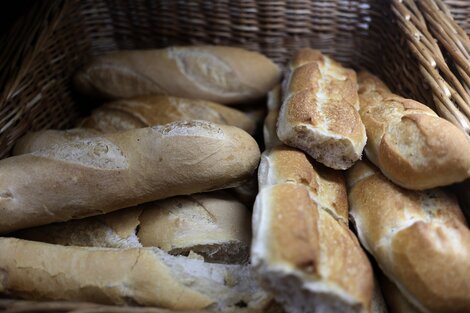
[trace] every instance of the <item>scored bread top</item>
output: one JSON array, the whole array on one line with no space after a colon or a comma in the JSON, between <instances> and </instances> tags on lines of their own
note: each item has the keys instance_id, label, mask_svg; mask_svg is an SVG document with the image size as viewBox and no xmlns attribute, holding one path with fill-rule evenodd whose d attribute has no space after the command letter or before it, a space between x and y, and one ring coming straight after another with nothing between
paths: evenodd
<instances>
[{"instance_id":1,"label":"scored bread top","mask_svg":"<svg viewBox=\"0 0 470 313\"><path fill-rule=\"evenodd\" d=\"M470 312L470 241L470 233L456 199L442 190L434 189L423 191L412 191L404 189L393 184L368 162L359 162L347 173L350 189L349 197L351 208L350 213L354 220L362 244L371 252L386 275L393 281L408 300L423 311L442 312Z\"/></svg>"},{"instance_id":2,"label":"scored bread top","mask_svg":"<svg viewBox=\"0 0 470 313\"><path fill-rule=\"evenodd\" d=\"M80 123L79 127L91 128L103 132L112 132L130 129L161 125L181 120L204 120L219 124L231 125L243 129L249 133L253 133L255 129L255 123L243 112L209 101L181 98L166 96L147 96L135 98L119 100L106 103L102 106L94 110L90 116Z\"/></svg>"},{"instance_id":3,"label":"scored bread top","mask_svg":"<svg viewBox=\"0 0 470 313\"><path fill-rule=\"evenodd\" d=\"M356 75L354 71L343 67L329 57L322 55L320 51L311 49L301 49L294 56L290 64L290 70L284 83L283 94L283 101L278 120L277 133L281 141L305 151L318 161L329 167L337 169L346 169L359 159L366 141L365 130L357 111L359 107L357 89Z\"/></svg>"},{"instance_id":4,"label":"scored bread top","mask_svg":"<svg viewBox=\"0 0 470 313\"><path fill-rule=\"evenodd\" d=\"M85 94L115 99L151 95L166 95L213 101L225 104L232 104L250 101L261 98L280 80L281 74L279 67L266 57L258 53L239 48L219 46L193 46L189 47L170 47L165 49L149 50L120 51L96 57L75 76L75 84L78 90Z\"/></svg>"},{"instance_id":5,"label":"scored bread top","mask_svg":"<svg viewBox=\"0 0 470 313\"><path fill-rule=\"evenodd\" d=\"M393 182L405 188L419 190L452 184L463 180L470 176L470 142L466 137L464 133L451 123L440 117L425 105L413 100L404 98L394 94L376 77L366 72L361 72L358 77L361 109L360 113L367 132L368 142L365 149L368 158Z\"/></svg>"}]
</instances>

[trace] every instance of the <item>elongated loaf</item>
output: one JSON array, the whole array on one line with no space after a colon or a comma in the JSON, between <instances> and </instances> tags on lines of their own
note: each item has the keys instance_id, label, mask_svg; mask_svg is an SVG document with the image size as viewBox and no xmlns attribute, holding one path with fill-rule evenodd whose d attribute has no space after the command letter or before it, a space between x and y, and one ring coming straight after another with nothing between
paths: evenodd
<instances>
[{"instance_id":1,"label":"elongated loaf","mask_svg":"<svg viewBox=\"0 0 470 313\"><path fill-rule=\"evenodd\" d=\"M190 310L207 309L213 311L232 312L244 307L253 312L264 312L271 300L270 295L263 291L252 276L249 266L207 263L200 259L177 256L172 256L156 248L113 249L109 248L69 247L9 238L0 238L0 293L30 299L40 299L86 301L109 304L129 304L148 305L179 310Z\"/></svg>"},{"instance_id":2,"label":"elongated loaf","mask_svg":"<svg viewBox=\"0 0 470 313\"><path fill-rule=\"evenodd\" d=\"M214 46L194 46L190 47L170 47L165 49L151 50L120 51L96 57L75 76L75 84L79 91L85 94L113 99L152 95L166 95L213 101L225 104L232 104L250 101L261 98L280 80L281 72L278 66L261 54L234 47Z\"/></svg>"},{"instance_id":3,"label":"elongated loaf","mask_svg":"<svg viewBox=\"0 0 470 313\"><path fill-rule=\"evenodd\" d=\"M406 190L395 185L382 175L379 170L367 162L358 162L348 173L348 183L350 188L349 201L351 208L350 214L354 220L361 243L375 258L378 264L385 274L399 289L402 294L415 306L423 312L444 313L463 313L470 312L470 233L455 198L441 190L435 189L420 192Z\"/></svg>"},{"instance_id":4,"label":"elongated loaf","mask_svg":"<svg viewBox=\"0 0 470 313\"><path fill-rule=\"evenodd\" d=\"M310 162L302 151L283 146L279 146L263 153L258 174L260 190L255 203L252 222L253 228L253 237L251 253L251 262L264 287L271 291L289 313L332 312L370 312L373 289L373 276L371 266L365 254L354 235L347 226L347 200L345 183L341 173Z\"/></svg>"},{"instance_id":5,"label":"elongated loaf","mask_svg":"<svg viewBox=\"0 0 470 313\"><path fill-rule=\"evenodd\" d=\"M61 223L52 224L24 230L15 233L15 237L31 240L64 245L122 248L145 247L157 247L173 255L187 255L192 251L204 257L204 261L230 263L243 263L248 260L251 232L250 217L248 209L226 191L217 191L209 193L174 197L125 209L110 213Z\"/></svg>"},{"instance_id":6,"label":"elongated loaf","mask_svg":"<svg viewBox=\"0 0 470 313\"><path fill-rule=\"evenodd\" d=\"M94 110L91 115L82 122L78 127L91 128L103 132L113 132L130 129L147 127L157 125L161 125L182 120L204 120L219 124L235 126L241 128L251 134L255 131L255 122L243 112L209 101L189 99L165 96L150 96L109 102Z\"/></svg>"},{"instance_id":7,"label":"elongated loaf","mask_svg":"<svg viewBox=\"0 0 470 313\"><path fill-rule=\"evenodd\" d=\"M283 100L279 115L277 126L277 133L281 141L288 145L296 147L304 151L318 161L329 167L336 169L347 169L360 158L366 142L366 133L358 112L359 108L356 75L354 71L343 67L317 50L309 49L301 49L293 57L291 61L288 75L284 83Z\"/></svg>"},{"instance_id":8,"label":"elongated loaf","mask_svg":"<svg viewBox=\"0 0 470 313\"><path fill-rule=\"evenodd\" d=\"M462 181L470 176L470 143L463 132L451 123L440 117L425 105L413 100L401 97L390 92L386 85L376 77L363 71L359 76L361 115L362 120L366 126L368 141L365 151L368 158L393 182L405 188L419 190L442 186Z\"/></svg>"},{"instance_id":9,"label":"elongated loaf","mask_svg":"<svg viewBox=\"0 0 470 313\"><path fill-rule=\"evenodd\" d=\"M282 102L282 94L281 87L282 86L278 85L268 93L268 102L267 100L268 113L264 121L263 130L263 136L266 150L282 144L277 135L276 126L279 114L279 110Z\"/></svg>"},{"instance_id":10,"label":"elongated loaf","mask_svg":"<svg viewBox=\"0 0 470 313\"><path fill-rule=\"evenodd\" d=\"M385 296L386 302L390 309L390 313L424 313L420 311L415 307L404 297L396 286L387 278L382 274L380 279L383 292Z\"/></svg>"},{"instance_id":11,"label":"elongated loaf","mask_svg":"<svg viewBox=\"0 0 470 313\"><path fill-rule=\"evenodd\" d=\"M202 121L178 122L165 125L120 132L82 140L73 141L69 144L57 145L28 154L8 158L0 161L0 204L2 219L0 219L0 233L55 222L101 214L147 202L178 195L189 194L225 188L235 185L251 176L259 162L259 148L254 139L241 129L229 126L224 126Z\"/></svg>"}]
</instances>

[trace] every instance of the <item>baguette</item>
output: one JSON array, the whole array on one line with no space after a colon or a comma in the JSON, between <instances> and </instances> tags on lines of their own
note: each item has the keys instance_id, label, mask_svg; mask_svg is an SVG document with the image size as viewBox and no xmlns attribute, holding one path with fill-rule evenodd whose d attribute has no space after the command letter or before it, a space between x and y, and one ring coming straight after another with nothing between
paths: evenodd
<instances>
[{"instance_id":1,"label":"baguette","mask_svg":"<svg viewBox=\"0 0 470 313\"><path fill-rule=\"evenodd\" d=\"M169 197L232 187L250 177L257 167L259 160L259 149L255 140L244 131L234 127L218 125L202 121L178 122L165 125L126 131L75 141L62 145L57 145L31 153L0 160L0 207L2 211L0 222L0 234L24 228L101 214L147 202Z\"/></svg>"},{"instance_id":2,"label":"baguette","mask_svg":"<svg viewBox=\"0 0 470 313\"><path fill-rule=\"evenodd\" d=\"M277 135L276 130L276 124L278 119L280 106L282 101L281 87L282 86L278 85L268 93L268 99L267 103L268 109L268 113L264 121L263 130L263 136L266 150L282 144Z\"/></svg>"},{"instance_id":3,"label":"baguette","mask_svg":"<svg viewBox=\"0 0 470 313\"><path fill-rule=\"evenodd\" d=\"M208 100L224 104L233 104L253 101L262 97L280 80L281 72L278 66L261 54L234 47L214 46L195 46L191 47L170 47L165 49L151 50L120 51L96 57L77 74L74 79L76 88L84 94L112 99L129 98L152 95L167 95L187 98Z\"/></svg>"},{"instance_id":4,"label":"baguette","mask_svg":"<svg viewBox=\"0 0 470 313\"><path fill-rule=\"evenodd\" d=\"M390 309L390 313L424 313L416 308L404 297L396 286L382 274L381 281L381 285L384 291L386 301Z\"/></svg>"},{"instance_id":5,"label":"baguette","mask_svg":"<svg viewBox=\"0 0 470 313\"><path fill-rule=\"evenodd\" d=\"M371 266L353 233L347 227L347 199L344 181L341 173L321 166L314 166L303 153L293 148L279 146L263 153L258 173L260 190L255 203L252 222L253 228L253 238L251 252L251 262L264 287L272 292L288 313L331 312L370 312L373 289L373 276Z\"/></svg>"},{"instance_id":6,"label":"baguette","mask_svg":"<svg viewBox=\"0 0 470 313\"><path fill-rule=\"evenodd\" d=\"M236 312L242 307L253 312L265 312L271 301L270 295L263 291L252 277L250 267L237 265L206 263L199 259L169 255L156 248L144 248L122 249L82 247L68 247L11 238L0 238L0 293L28 299L86 301L107 304L131 304L155 306L177 310L195 310L206 309L211 311Z\"/></svg>"},{"instance_id":7,"label":"baguette","mask_svg":"<svg viewBox=\"0 0 470 313\"><path fill-rule=\"evenodd\" d=\"M106 214L66 222L47 225L20 231L14 234L17 237L24 239L64 245L120 248L157 247L173 255L187 255L192 251L204 257L205 262L238 263L245 263L248 259L251 236L250 218L248 209L227 192L220 191L210 193L185 196L179 196L133 207Z\"/></svg>"},{"instance_id":8,"label":"baguette","mask_svg":"<svg viewBox=\"0 0 470 313\"><path fill-rule=\"evenodd\" d=\"M290 71L285 82L283 93L283 102L279 114L277 125L277 135L283 143L303 150L319 162L331 168L344 170L352 166L354 162L361 158L362 151L366 142L366 133L358 112L359 108L356 75L354 71L343 67L317 50L309 49L301 49L294 56L290 63Z\"/></svg>"},{"instance_id":9,"label":"baguette","mask_svg":"<svg viewBox=\"0 0 470 313\"><path fill-rule=\"evenodd\" d=\"M91 115L83 121L78 127L91 128L106 133L165 124L181 120L204 120L219 124L235 126L240 128L251 134L254 133L256 123L247 115L241 111L208 101L181 98L165 96L151 96L109 102L94 110Z\"/></svg>"},{"instance_id":10,"label":"baguette","mask_svg":"<svg viewBox=\"0 0 470 313\"><path fill-rule=\"evenodd\" d=\"M369 139L365 149L366 154L369 160L381 169L384 175L395 183L407 189L422 190L451 184L462 181L470 176L470 142L462 131L446 120L437 116L430 108L416 101L404 98L394 94L376 77L363 71L358 75L360 90L361 117L366 127L367 135Z\"/></svg>"},{"instance_id":11,"label":"baguette","mask_svg":"<svg viewBox=\"0 0 470 313\"><path fill-rule=\"evenodd\" d=\"M393 184L368 162L358 162L348 173L350 213L355 223L360 240L364 247L374 256L385 275L396 285L407 300L423 312L444 313L466 313L470 311L470 231L467 227L461 211L455 198L441 190L413 191L403 189Z\"/></svg>"}]
</instances>

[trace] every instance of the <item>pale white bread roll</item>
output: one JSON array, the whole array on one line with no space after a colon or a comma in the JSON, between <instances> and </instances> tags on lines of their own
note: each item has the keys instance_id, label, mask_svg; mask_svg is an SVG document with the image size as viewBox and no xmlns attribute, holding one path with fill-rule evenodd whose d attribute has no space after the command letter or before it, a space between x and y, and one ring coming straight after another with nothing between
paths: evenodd
<instances>
[{"instance_id":1,"label":"pale white bread roll","mask_svg":"<svg viewBox=\"0 0 470 313\"><path fill-rule=\"evenodd\" d=\"M293 57L289 66L289 72L284 83L283 100L279 115L277 126L277 134L280 140L286 144L301 149L318 161L329 167L336 169L347 169L360 158L366 142L366 133L358 112L359 108L356 75L354 71L343 67L338 63L316 50L305 48L299 50Z\"/></svg>"},{"instance_id":2,"label":"pale white bread roll","mask_svg":"<svg viewBox=\"0 0 470 313\"><path fill-rule=\"evenodd\" d=\"M261 54L240 48L219 46L193 46L189 47L170 47L165 49L149 50L120 51L96 57L75 76L75 87L84 94L114 99L153 95L167 95L188 98L208 100L224 104L232 104L256 100L263 97L281 78L281 72L278 66Z\"/></svg>"},{"instance_id":3,"label":"pale white bread roll","mask_svg":"<svg viewBox=\"0 0 470 313\"><path fill-rule=\"evenodd\" d=\"M367 162L358 162L348 173L348 183L350 187L349 200L351 208L350 214L354 220L361 243L375 258L378 264L388 278L396 285L407 300L423 312L444 313L463 313L470 312L470 233L456 199L442 190L434 189L420 192L407 190L395 185L381 174L379 170Z\"/></svg>"},{"instance_id":4,"label":"pale white bread roll","mask_svg":"<svg viewBox=\"0 0 470 313\"><path fill-rule=\"evenodd\" d=\"M200 259L180 256L172 256L156 248L137 248L125 249L78 247L70 247L10 238L0 238L0 293L28 299L87 301L108 304L117 304L146 305L179 310L193 310L206 309L211 311L238 312L242 306L249 312L265 312L271 301L271 296L259 287L248 266L207 263Z\"/></svg>"},{"instance_id":5,"label":"pale white bread roll","mask_svg":"<svg viewBox=\"0 0 470 313\"><path fill-rule=\"evenodd\" d=\"M358 76L361 108L360 112L362 120L366 127L368 142L365 149L366 154L369 160L381 169L385 176L397 184L408 189L422 190L451 184L462 181L470 176L470 142L466 137L464 133L451 123L440 117L425 105L413 100L404 98L392 93L383 82L373 75L362 71Z\"/></svg>"},{"instance_id":6,"label":"pale white bread roll","mask_svg":"<svg viewBox=\"0 0 470 313\"><path fill-rule=\"evenodd\" d=\"M2 210L2 218L0 222L0 232L7 232L29 227L101 214L147 202L178 195L182 195L221 189L234 186L252 176L259 162L259 147L251 136L239 128L214 124L202 121L178 122L165 125L120 132L82 140L72 141L68 144L57 145L31 153L0 160L0 206Z\"/></svg>"},{"instance_id":7,"label":"pale white bread roll","mask_svg":"<svg viewBox=\"0 0 470 313\"><path fill-rule=\"evenodd\" d=\"M204 257L205 261L211 262L234 263L243 263L248 260L251 237L251 216L247 208L226 191L217 191L209 193L174 197L137 206L102 215L26 229L15 233L14 236L24 239L64 245L121 248L146 247L157 247L173 255L187 255L192 251Z\"/></svg>"},{"instance_id":8,"label":"pale white bread roll","mask_svg":"<svg viewBox=\"0 0 470 313\"><path fill-rule=\"evenodd\" d=\"M404 297L396 286L388 279L382 274L380 279L383 292L385 296L386 302L388 305L390 313L424 313L420 311L415 307Z\"/></svg>"},{"instance_id":9,"label":"pale white bread roll","mask_svg":"<svg viewBox=\"0 0 470 313\"><path fill-rule=\"evenodd\" d=\"M278 120L280 105L281 107L282 99L281 87L282 86L278 85L268 93L267 108L268 106L268 113L264 121L263 130L263 136L266 150L282 144L277 135L276 130L277 118Z\"/></svg>"},{"instance_id":10,"label":"pale white bread roll","mask_svg":"<svg viewBox=\"0 0 470 313\"><path fill-rule=\"evenodd\" d=\"M254 134L256 123L248 115L238 110L221 105L210 101L190 99L165 96L148 96L135 98L119 100L106 103L93 111L91 115L81 122L79 127L90 128L106 133L165 124L182 120L204 120L219 124L235 126L245 130L250 134Z\"/></svg>"},{"instance_id":11,"label":"pale white bread roll","mask_svg":"<svg viewBox=\"0 0 470 313\"><path fill-rule=\"evenodd\" d=\"M264 287L272 292L288 313L333 312L371 312L371 304L373 292L373 276L371 266L365 254L354 235L347 226L347 200L344 183L339 173L327 168L317 172L317 167L309 163L303 152L283 146L279 146L269 151L264 152L258 173L260 186L260 190L255 203L252 222L253 230L253 238L251 252L251 262ZM334 179L327 182L326 176ZM331 171L326 175L322 174L327 171Z\"/></svg>"}]
</instances>

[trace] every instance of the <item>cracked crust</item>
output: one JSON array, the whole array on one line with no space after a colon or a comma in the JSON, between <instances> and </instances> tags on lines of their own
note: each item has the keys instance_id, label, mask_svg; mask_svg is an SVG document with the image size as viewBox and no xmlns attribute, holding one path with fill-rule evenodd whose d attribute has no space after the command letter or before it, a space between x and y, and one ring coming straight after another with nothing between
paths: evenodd
<instances>
[{"instance_id":1,"label":"cracked crust","mask_svg":"<svg viewBox=\"0 0 470 313\"><path fill-rule=\"evenodd\" d=\"M0 161L0 195L9 194L9 197L0 197L0 234L24 228L101 214L147 202L175 196L215 190L235 186L251 177L259 162L259 149L255 140L241 129L200 121L180 122L149 128L143 128L101 136L120 149L127 165L126 167L112 168L112 158L108 167L102 169L73 161L47 157L51 151L42 150L41 155L26 154L5 159ZM53 150L63 150L64 156L69 149L68 144L55 146ZM91 159L96 151L90 149L87 154ZM93 142L94 138L86 140Z\"/></svg>"},{"instance_id":2,"label":"cracked crust","mask_svg":"<svg viewBox=\"0 0 470 313\"><path fill-rule=\"evenodd\" d=\"M372 299L373 279L371 266L353 233L348 228L348 212L345 182L341 172L335 171L312 162L304 153L294 148L278 146L263 153L258 173L260 191L256 199L253 215L253 237L251 255L251 261L258 275L266 288L274 293L289 311L297 313L320 312L369 312Z\"/></svg>"},{"instance_id":3,"label":"cracked crust","mask_svg":"<svg viewBox=\"0 0 470 313\"><path fill-rule=\"evenodd\" d=\"M347 173L350 188L349 199L351 207L351 215L355 223L361 242L374 257L383 271L396 285L407 300L422 311L456 313L470 312L470 233L456 199L445 191L437 189L422 191L413 191L404 189L393 184L369 163L359 162Z\"/></svg>"},{"instance_id":4,"label":"cracked crust","mask_svg":"<svg viewBox=\"0 0 470 313\"><path fill-rule=\"evenodd\" d=\"M336 169L346 169L360 158L366 142L366 133L358 112L359 108L357 89L356 76L354 71L343 67L338 63L326 56L322 55L320 51L311 49L301 49L292 57L289 74L285 82L283 93L283 102L280 110L277 127L277 134L280 140L286 144L301 149L318 161L329 167Z\"/></svg>"},{"instance_id":5,"label":"cracked crust","mask_svg":"<svg viewBox=\"0 0 470 313\"><path fill-rule=\"evenodd\" d=\"M470 142L462 131L445 119L441 118L425 105L413 100L403 98L390 92L386 86L376 77L366 72L362 72L358 75L360 100L361 107L360 112L362 120L366 128L368 140L365 150L367 157L393 182L405 188L417 190L423 190L463 181L470 176Z\"/></svg>"},{"instance_id":6,"label":"cracked crust","mask_svg":"<svg viewBox=\"0 0 470 313\"><path fill-rule=\"evenodd\" d=\"M231 104L251 101L261 98L280 81L281 73L279 67L266 57L258 53L234 47L210 46L193 46L191 47L173 47L157 50L140 50L116 52L97 57L93 60L75 76L75 85L80 92L90 95L114 99L153 95L171 95L188 98L209 100L225 104Z\"/></svg>"}]
</instances>

